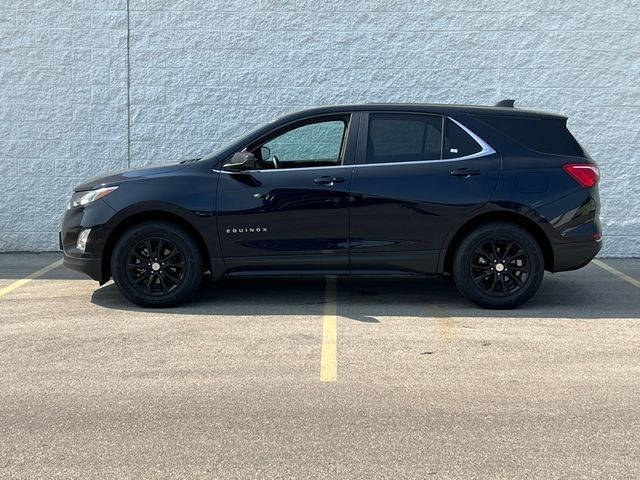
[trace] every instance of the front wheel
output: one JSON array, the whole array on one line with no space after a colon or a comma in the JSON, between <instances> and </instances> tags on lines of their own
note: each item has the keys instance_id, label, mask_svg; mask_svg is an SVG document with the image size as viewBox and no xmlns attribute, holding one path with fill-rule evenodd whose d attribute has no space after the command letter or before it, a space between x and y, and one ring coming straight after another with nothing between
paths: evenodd
<instances>
[{"instance_id":1,"label":"front wheel","mask_svg":"<svg viewBox=\"0 0 640 480\"><path fill-rule=\"evenodd\" d=\"M197 289L202 275L202 258L197 245L191 236L181 228L173 224L165 222L146 222L132 228L124 233L115 246L111 259L111 271L116 285L122 294L132 302L145 307L166 307L176 305Z\"/></svg>"},{"instance_id":2,"label":"front wheel","mask_svg":"<svg viewBox=\"0 0 640 480\"><path fill-rule=\"evenodd\" d=\"M482 226L471 232L460 244L455 254L453 262L453 274L456 285L461 294L473 302L485 308L502 309L515 308L530 299L539 288L544 274L544 258L539 245L530 233L517 225L504 222L494 222Z\"/></svg>"}]
</instances>

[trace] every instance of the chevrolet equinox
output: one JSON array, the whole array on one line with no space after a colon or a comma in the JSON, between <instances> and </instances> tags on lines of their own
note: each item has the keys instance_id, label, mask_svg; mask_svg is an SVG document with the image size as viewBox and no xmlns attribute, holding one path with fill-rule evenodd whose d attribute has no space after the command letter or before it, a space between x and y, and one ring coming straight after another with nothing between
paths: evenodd
<instances>
[{"instance_id":1,"label":"chevrolet equinox","mask_svg":"<svg viewBox=\"0 0 640 480\"><path fill-rule=\"evenodd\" d=\"M601 248L597 166L568 130L564 116L514 108L512 100L505 100L492 107L415 104L374 104L322 107L289 114L256 129L203 158L168 165L124 171L88 180L76 187L65 214L60 235L65 264L104 284L112 277L120 292L130 301L146 307L164 307L180 303L197 288L204 272L214 277L261 275L376 275L387 274L452 275L460 294L484 308L512 308L528 300L540 286L545 270L555 272L579 269L589 262Z\"/></svg>"}]
</instances>

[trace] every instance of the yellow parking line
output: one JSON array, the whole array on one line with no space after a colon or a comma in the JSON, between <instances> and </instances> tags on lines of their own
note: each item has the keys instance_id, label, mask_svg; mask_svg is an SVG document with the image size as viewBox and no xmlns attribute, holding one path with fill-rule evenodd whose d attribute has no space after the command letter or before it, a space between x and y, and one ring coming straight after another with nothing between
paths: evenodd
<instances>
[{"instance_id":1,"label":"yellow parking line","mask_svg":"<svg viewBox=\"0 0 640 480\"><path fill-rule=\"evenodd\" d=\"M613 274L639 288L640 288L640 281L614 268L600 260L594 259L592 262L601 268Z\"/></svg>"},{"instance_id":2,"label":"yellow parking line","mask_svg":"<svg viewBox=\"0 0 640 480\"><path fill-rule=\"evenodd\" d=\"M450 339L456 335L459 331L459 328L457 320L449 315L441 306L437 305L430 305L429 307L432 313L432 317L436 319L438 325L441 332L443 336Z\"/></svg>"},{"instance_id":3,"label":"yellow parking line","mask_svg":"<svg viewBox=\"0 0 640 480\"><path fill-rule=\"evenodd\" d=\"M0 297L2 297L8 293L24 285L32 280L41 276L49 271L63 264L62 258L46 266L39 270L28 275L24 278L16 281L5 287L0 290Z\"/></svg>"},{"instance_id":4,"label":"yellow parking line","mask_svg":"<svg viewBox=\"0 0 640 480\"><path fill-rule=\"evenodd\" d=\"M336 287L336 276L327 276L326 280L325 299L323 321L320 376L320 381L325 382L335 382L337 379L337 324Z\"/></svg>"}]
</instances>

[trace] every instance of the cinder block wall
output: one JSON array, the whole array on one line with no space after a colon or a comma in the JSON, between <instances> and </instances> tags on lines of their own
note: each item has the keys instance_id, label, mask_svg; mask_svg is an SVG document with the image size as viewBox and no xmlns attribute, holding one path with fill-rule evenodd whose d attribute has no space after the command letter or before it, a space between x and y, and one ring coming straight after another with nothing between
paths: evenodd
<instances>
[{"instance_id":1,"label":"cinder block wall","mask_svg":"<svg viewBox=\"0 0 640 480\"><path fill-rule=\"evenodd\" d=\"M127 166L127 6L125 1L0 0L0 250L57 250L57 233L63 212L73 187L81 178Z\"/></svg>"},{"instance_id":2,"label":"cinder block wall","mask_svg":"<svg viewBox=\"0 0 640 480\"><path fill-rule=\"evenodd\" d=\"M74 184L85 177L114 169L200 156L251 126L295 109L319 104L384 101L492 104L500 98L516 98L518 106L559 112L569 116L569 127L602 167L601 191L606 238L604 255L640 256L640 109L640 4L635 0L450 1L446 0L128 0L45 0L0 0L0 250L55 250L59 220Z\"/></svg>"}]
</instances>

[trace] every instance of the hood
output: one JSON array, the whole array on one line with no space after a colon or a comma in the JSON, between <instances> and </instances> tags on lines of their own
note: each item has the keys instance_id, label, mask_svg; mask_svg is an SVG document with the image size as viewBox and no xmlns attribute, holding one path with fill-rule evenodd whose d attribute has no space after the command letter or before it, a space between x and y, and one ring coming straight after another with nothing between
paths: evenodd
<instances>
[{"instance_id":1,"label":"hood","mask_svg":"<svg viewBox=\"0 0 640 480\"><path fill-rule=\"evenodd\" d=\"M106 186L114 185L139 178L146 178L178 171L184 168L189 164L184 163L178 163L158 166L154 166L137 169L126 169L90 178L77 185L74 191L85 191Z\"/></svg>"}]
</instances>

